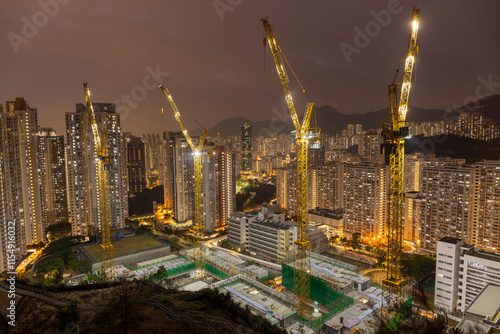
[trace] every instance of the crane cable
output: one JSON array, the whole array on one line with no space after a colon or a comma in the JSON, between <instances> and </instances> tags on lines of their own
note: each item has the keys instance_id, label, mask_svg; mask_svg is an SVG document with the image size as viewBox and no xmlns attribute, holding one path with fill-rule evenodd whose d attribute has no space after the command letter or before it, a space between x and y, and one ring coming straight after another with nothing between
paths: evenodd
<instances>
[{"instance_id":1,"label":"crane cable","mask_svg":"<svg viewBox=\"0 0 500 334\"><path fill-rule=\"evenodd\" d=\"M278 49L279 51L286 63L289 68L302 89L304 94L306 95L310 103L312 100L309 95L308 93L305 89L296 75L293 69L289 63L284 53L281 49L279 45L277 44Z\"/></svg>"},{"instance_id":2,"label":"crane cable","mask_svg":"<svg viewBox=\"0 0 500 334\"><path fill-rule=\"evenodd\" d=\"M397 78L397 76L400 70L401 64L402 64L404 59L405 59L405 52L406 54L408 49L409 43L410 41L408 40L404 49L402 53L402 54L398 67L396 71L393 79L392 84L394 84Z\"/></svg>"},{"instance_id":3,"label":"crane cable","mask_svg":"<svg viewBox=\"0 0 500 334\"><path fill-rule=\"evenodd\" d=\"M206 128L201 125L201 123L194 119L189 113L185 112L182 113L186 115L195 123L203 130L207 130ZM161 112L163 115L164 111L163 102L164 102L164 98L162 98L162 103ZM163 122L163 117L162 119L162 124Z\"/></svg>"},{"instance_id":4,"label":"crane cable","mask_svg":"<svg viewBox=\"0 0 500 334\"><path fill-rule=\"evenodd\" d=\"M295 72L288 61L284 53L278 44L276 44L278 49L278 50L283 57L288 67L291 71L296 80L299 84L303 91L310 103L312 100L310 96L303 86L299 79L298 78ZM316 109L313 110L314 118L314 127L317 128L318 128L317 124L316 113ZM310 125L309 128L311 128Z\"/></svg>"}]
</instances>

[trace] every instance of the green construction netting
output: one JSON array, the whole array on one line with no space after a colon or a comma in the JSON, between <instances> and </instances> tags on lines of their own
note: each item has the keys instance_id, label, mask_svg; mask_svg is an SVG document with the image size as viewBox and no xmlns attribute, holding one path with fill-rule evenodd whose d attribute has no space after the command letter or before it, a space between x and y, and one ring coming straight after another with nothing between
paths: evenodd
<instances>
[{"instance_id":1,"label":"green construction netting","mask_svg":"<svg viewBox=\"0 0 500 334\"><path fill-rule=\"evenodd\" d=\"M338 313L350 306L354 304L354 300L350 297L344 295L336 291L329 289L326 282L319 278L310 275L310 298L315 301L327 307L331 311L319 318L313 321L308 321L304 319L300 319L312 328L316 330L322 327L324 322ZM294 291L294 269L286 265L282 264L282 285L288 289Z\"/></svg>"},{"instance_id":2,"label":"green construction netting","mask_svg":"<svg viewBox=\"0 0 500 334\"><path fill-rule=\"evenodd\" d=\"M226 279L230 277L231 276L229 276L223 272L215 268L208 264L205 264L205 266L206 270L210 272L223 279Z\"/></svg>"},{"instance_id":3,"label":"green construction netting","mask_svg":"<svg viewBox=\"0 0 500 334\"><path fill-rule=\"evenodd\" d=\"M172 276L176 275L185 271L192 270L194 269L194 263L189 263L184 265L183 265L170 269L167 270L167 276Z\"/></svg>"},{"instance_id":4,"label":"green construction netting","mask_svg":"<svg viewBox=\"0 0 500 334\"><path fill-rule=\"evenodd\" d=\"M153 279L157 280L161 280L171 276L174 276L181 273L186 271L193 270L194 268L194 263L189 263L184 265L183 265L170 269L169 268L166 272L166 276L165 274L161 275L153 274ZM229 278L229 276L221 271L207 264L205 264L205 266L206 270L218 276L223 279Z\"/></svg>"}]
</instances>

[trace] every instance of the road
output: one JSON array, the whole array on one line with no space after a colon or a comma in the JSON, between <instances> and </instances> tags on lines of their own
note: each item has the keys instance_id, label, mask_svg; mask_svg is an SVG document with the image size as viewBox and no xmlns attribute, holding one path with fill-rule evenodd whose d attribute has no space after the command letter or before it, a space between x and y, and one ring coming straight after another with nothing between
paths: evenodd
<instances>
[{"instance_id":1,"label":"road","mask_svg":"<svg viewBox=\"0 0 500 334\"><path fill-rule=\"evenodd\" d=\"M27 257L17 266L16 271L18 274L22 274L25 272L26 268L27 265L30 264L35 261L38 256L42 253L43 249L41 249L33 252Z\"/></svg>"},{"instance_id":2,"label":"road","mask_svg":"<svg viewBox=\"0 0 500 334\"><path fill-rule=\"evenodd\" d=\"M363 275L371 277L372 281L373 282L380 285L383 285L382 282L387 276L387 272L386 270L381 268L376 268L378 269L368 269L363 272Z\"/></svg>"},{"instance_id":3,"label":"road","mask_svg":"<svg viewBox=\"0 0 500 334\"><path fill-rule=\"evenodd\" d=\"M182 247L187 248L194 246L189 242L178 236L166 233L156 230L155 233L155 235L167 238L174 238L174 237L179 239L179 243Z\"/></svg>"}]
</instances>

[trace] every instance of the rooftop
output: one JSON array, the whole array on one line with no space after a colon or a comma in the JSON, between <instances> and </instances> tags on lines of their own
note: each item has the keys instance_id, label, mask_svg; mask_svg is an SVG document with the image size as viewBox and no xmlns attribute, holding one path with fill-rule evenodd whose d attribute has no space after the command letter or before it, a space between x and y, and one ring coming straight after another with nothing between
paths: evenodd
<instances>
[{"instance_id":1,"label":"rooftop","mask_svg":"<svg viewBox=\"0 0 500 334\"><path fill-rule=\"evenodd\" d=\"M456 244L460 242L462 240L460 239L459 239L451 237L444 237L438 241L443 242L444 242L452 244Z\"/></svg>"},{"instance_id":2,"label":"rooftop","mask_svg":"<svg viewBox=\"0 0 500 334\"><path fill-rule=\"evenodd\" d=\"M490 316L492 319L497 312L500 306L500 302L499 298L500 294L500 287L491 285L487 285L483 290L476 298L466 311L466 313L470 313L478 316L485 317Z\"/></svg>"},{"instance_id":3,"label":"rooftop","mask_svg":"<svg viewBox=\"0 0 500 334\"><path fill-rule=\"evenodd\" d=\"M462 257L464 254L468 255L481 258L492 261L496 262L500 262L500 253L496 253L487 251L481 249L477 249L473 247L466 248L462 247Z\"/></svg>"},{"instance_id":4,"label":"rooftop","mask_svg":"<svg viewBox=\"0 0 500 334\"><path fill-rule=\"evenodd\" d=\"M333 210L317 207L314 209L312 209L307 212L311 214L312 214L326 217L334 219L342 219L343 217L343 209L339 209Z\"/></svg>"},{"instance_id":5,"label":"rooftop","mask_svg":"<svg viewBox=\"0 0 500 334\"><path fill-rule=\"evenodd\" d=\"M186 285L180 288L179 290L184 291L188 291L193 292L197 291L202 290L208 287L208 284L200 280Z\"/></svg>"},{"instance_id":6,"label":"rooftop","mask_svg":"<svg viewBox=\"0 0 500 334\"><path fill-rule=\"evenodd\" d=\"M243 307L248 305L254 310L261 314L273 324L278 323L283 319L294 315L297 312L290 308L288 297L279 292L266 287L256 281L246 278L235 281L220 288L228 291L231 295L232 299Z\"/></svg>"}]
</instances>

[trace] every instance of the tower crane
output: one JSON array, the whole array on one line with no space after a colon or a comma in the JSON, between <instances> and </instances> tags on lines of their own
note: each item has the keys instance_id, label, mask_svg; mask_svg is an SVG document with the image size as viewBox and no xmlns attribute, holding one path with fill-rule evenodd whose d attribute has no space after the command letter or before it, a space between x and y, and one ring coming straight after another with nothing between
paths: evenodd
<instances>
[{"instance_id":1,"label":"tower crane","mask_svg":"<svg viewBox=\"0 0 500 334\"><path fill-rule=\"evenodd\" d=\"M413 67L418 50L416 42L419 25L420 9L415 7L412 14L412 22L407 51L404 66L404 72L400 98L398 103L397 93L398 89L395 76L392 84L388 86L388 90L390 103L391 119L387 129L384 125L383 136L384 141L383 150L389 155L390 173L389 206L389 217L387 227L387 242L388 246L387 267L387 278L383 281L384 285L399 291L404 283L401 271L403 231L404 171L404 140L410 135L408 127L406 125L406 119Z\"/></svg>"},{"instance_id":2,"label":"tower crane","mask_svg":"<svg viewBox=\"0 0 500 334\"><path fill-rule=\"evenodd\" d=\"M180 117L180 113L168 89L161 84L159 87L162 91L174 115L188 144L192 150L194 157L194 178L195 186L194 190L195 202L195 221L194 228L196 232L194 252L195 274L201 277L204 272L204 256L201 244L198 239L204 230L203 215L202 179L202 156L207 154L204 145L207 129L203 128L203 133L197 144L194 143ZM196 123L201 126L197 121Z\"/></svg>"},{"instance_id":3,"label":"tower crane","mask_svg":"<svg viewBox=\"0 0 500 334\"><path fill-rule=\"evenodd\" d=\"M301 125L296 112L293 99L288 84L288 76L285 69L282 56L302 88L303 92L307 94L297 78L280 48L274 36L273 28L266 17L261 19L263 23L266 34L268 44L271 51L281 84L287 105L294 125L295 131L297 150L297 220L298 236L295 242L295 246L298 267L294 271L294 289L299 301L298 315L305 319L310 319L310 307L309 303L310 295L310 242L308 238L307 205L307 194L308 150L309 140L319 141L319 128L310 128L310 121L314 106L314 102L311 101L307 103L307 108ZM266 42L264 38L264 47Z\"/></svg>"},{"instance_id":4,"label":"tower crane","mask_svg":"<svg viewBox=\"0 0 500 334\"><path fill-rule=\"evenodd\" d=\"M101 267L101 276L114 278L114 250L110 236L110 209L108 189L108 172L110 169L110 159L107 150L106 130L103 130L100 135L91 98L91 94L86 82L83 84L87 109L90 114L91 126L93 137L94 147L97 154L99 187L98 189L99 205L102 240L100 247Z\"/></svg>"}]
</instances>

